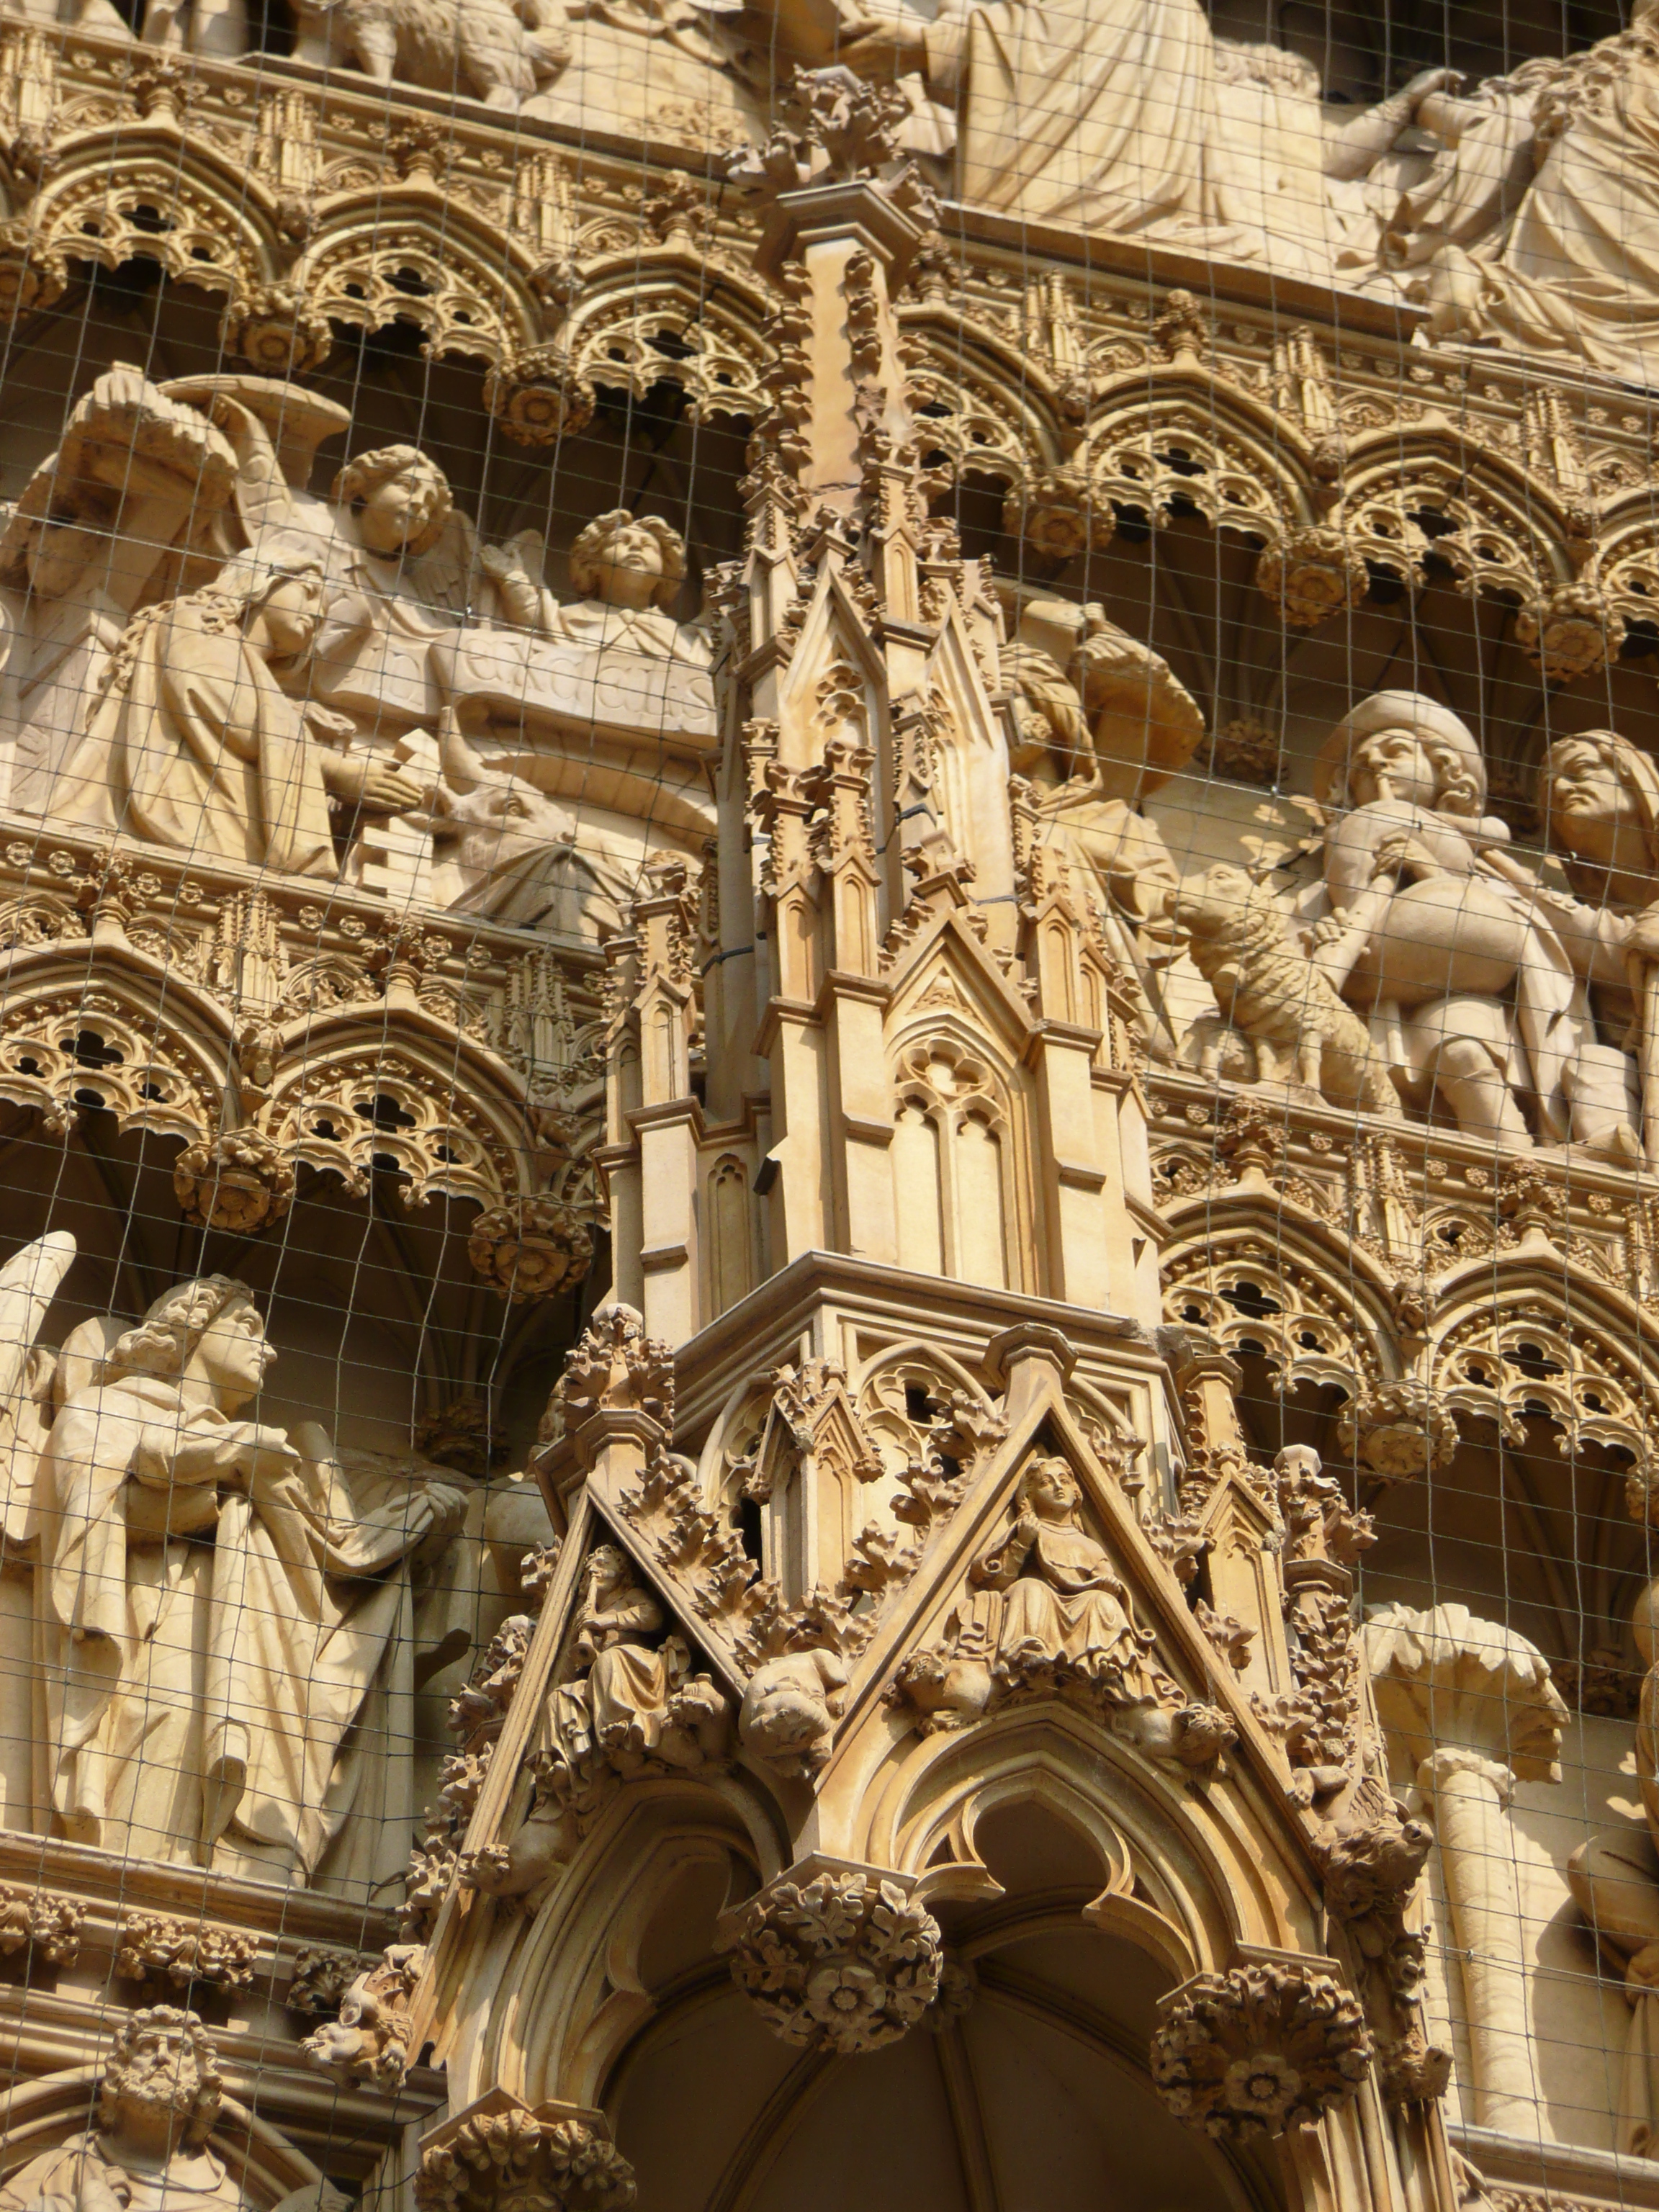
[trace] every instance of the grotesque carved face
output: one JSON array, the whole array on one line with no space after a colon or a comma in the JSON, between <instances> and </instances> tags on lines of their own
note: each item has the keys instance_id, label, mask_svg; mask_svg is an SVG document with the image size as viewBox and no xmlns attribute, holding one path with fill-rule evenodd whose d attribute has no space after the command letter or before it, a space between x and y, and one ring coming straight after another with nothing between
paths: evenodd
<instances>
[{"instance_id":1,"label":"grotesque carved face","mask_svg":"<svg viewBox=\"0 0 1659 2212\"><path fill-rule=\"evenodd\" d=\"M1356 805L1368 805L1385 796L1413 805L1431 807L1438 793L1438 777L1434 762L1423 739L1411 729L1402 727L1380 730L1366 738L1353 754L1348 779L1350 793Z\"/></svg>"},{"instance_id":2,"label":"grotesque carved face","mask_svg":"<svg viewBox=\"0 0 1659 2212\"><path fill-rule=\"evenodd\" d=\"M262 1321L256 1308L250 1303L239 1303L228 1307L205 1331L197 1348L196 1364L207 1380L231 1403L241 1402L256 1395L276 1353L265 1340Z\"/></svg>"},{"instance_id":3,"label":"grotesque carved face","mask_svg":"<svg viewBox=\"0 0 1659 2212\"><path fill-rule=\"evenodd\" d=\"M1642 817L1637 800L1599 745L1566 743L1555 747L1551 754L1548 800L1551 826L1569 850L1595 854L1610 833Z\"/></svg>"}]
</instances>

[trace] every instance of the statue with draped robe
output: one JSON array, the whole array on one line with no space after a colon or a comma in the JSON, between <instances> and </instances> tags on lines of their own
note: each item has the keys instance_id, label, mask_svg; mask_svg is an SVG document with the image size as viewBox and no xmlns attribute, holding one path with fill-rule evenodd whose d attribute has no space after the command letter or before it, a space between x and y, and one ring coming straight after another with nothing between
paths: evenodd
<instances>
[{"instance_id":1,"label":"statue with draped robe","mask_svg":"<svg viewBox=\"0 0 1659 2212\"><path fill-rule=\"evenodd\" d=\"M168 1291L63 1400L33 1478L38 1643L45 1700L42 1826L71 1840L150 1858L305 1885L374 1882L402 1863L411 1811L375 1744L407 1727L397 1708L412 1694L414 1575L461 1522L464 1498L424 1468L337 1453L313 1424L290 1435L243 1416L273 1357L250 1292L228 1278L210 1275Z\"/></svg>"}]
</instances>

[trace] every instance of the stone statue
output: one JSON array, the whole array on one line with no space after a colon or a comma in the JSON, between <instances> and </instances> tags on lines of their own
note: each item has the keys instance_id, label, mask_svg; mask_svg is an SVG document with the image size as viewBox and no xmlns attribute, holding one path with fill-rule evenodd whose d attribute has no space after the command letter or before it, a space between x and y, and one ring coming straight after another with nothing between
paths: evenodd
<instances>
[{"instance_id":1,"label":"stone statue","mask_svg":"<svg viewBox=\"0 0 1659 2212\"><path fill-rule=\"evenodd\" d=\"M964 201L1040 220L1191 247L1329 282L1336 267L1375 268L1382 222L1397 197L1383 162L1424 102L1455 80L1448 70L1422 71L1397 94L1363 112L1322 102L1317 72L1282 48L1218 41L1196 0L1173 5L1122 0L1073 13L1035 0L988 0L939 9L931 21L894 0L855 9L838 54L854 70L902 79L917 72L934 98L960 112L958 193Z\"/></svg>"},{"instance_id":2,"label":"stone statue","mask_svg":"<svg viewBox=\"0 0 1659 2212\"><path fill-rule=\"evenodd\" d=\"M658 1646L647 1639L660 1636L667 1620L660 1603L637 1581L627 1557L616 1546L599 1546L586 1562L586 1589L571 1657L586 1674L554 1691L549 1725L560 1752L573 1766L597 1750L623 1775L640 1770L650 1756L678 1767L700 1765L708 1749L700 1740L695 1719L718 1720L725 1708L706 1677L690 1678L690 1653L683 1638L671 1635ZM708 1685L708 1695L684 1696L689 1686Z\"/></svg>"},{"instance_id":3,"label":"stone statue","mask_svg":"<svg viewBox=\"0 0 1659 2212\"><path fill-rule=\"evenodd\" d=\"M236 459L225 438L197 410L170 397L132 366L120 365L100 376L72 410L59 450L34 471L0 534L0 733L13 739L9 803L28 812L46 811L56 776L83 730L117 646L142 599L176 566L185 543L204 531L231 496Z\"/></svg>"},{"instance_id":4,"label":"stone statue","mask_svg":"<svg viewBox=\"0 0 1659 2212\"><path fill-rule=\"evenodd\" d=\"M328 601L320 568L297 562L264 568L234 563L212 584L179 600L161 602L136 616L117 647L84 736L51 790L50 812L80 826L130 834L201 858L221 857L302 875L332 878L337 873L329 802L389 809L417 798L419 790L392 768L339 750L347 726L289 696L305 684Z\"/></svg>"},{"instance_id":5,"label":"stone statue","mask_svg":"<svg viewBox=\"0 0 1659 2212\"><path fill-rule=\"evenodd\" d=\"M1659 1104L1659 1008L1655 1003L1655 964L1659 959L1659 769L1650 757L1611 731L1559 739L1549 748L1540 779L1539 809L1553 846L1561 852L1575 897L1541 893L1575 970L1588 983L1601 1038L1599 1053L1620 1055L1633 1105L1638 1088L1645 1101L1650 1145L1652 1117ZM1632 1037L1640 1044L1640 1069L1632 1067L1620 1048Z\"/></svg>"},{"instance_id":6,"label":"stone statue","mask_svg":"<svg viewBox=\"0 0 1659 2212\"><path fill-rule=\"evenodd\" d=\"M374 1880L402 1858L407 1816L371 1759L376 1717L411 1665L411 1570L460 1524L463 1497L425 1472L337 1455L324 1431L308 1424L294 1436L237 1416L257 1395L273 1355L249 1291L228 1278L210 1275L168 1291L80 1383L64 1348L65 1394L35 1476L39 1646L46 1700L44 1820L71 1840L307 1886L326 1877ZM353 1813L360 1831L341 1840Z\"/></svg>"},{"instance_id":7,"label":"stone statue","mask_svg":"<svg viewBox=\"0 0 1659 2212\"><path fill-rule=\"evenodd\" d=\"M1030 599L1022 607L1015 636L1002 652L1004 679L1014 691L1017 736L1011 748L1011 767L1031 784L1045 832L1070 850L1085 881L1094 880L1103 902L1136 927L1163 914L1179 879L1159 830L1139 811L1139 801L1186 764L1204 733L1202 712L1160 656L1111 623L1098 605Z\"/></svg>"},{"instance_id":8,"label":"stone statue","mask_svg":"<svg viewBox=\"0 0 1659 2212\"><path fill-rule=\"evenodd\" d=\"M157 2005L120 2017L106 2055L92 2126L28 2161L0 2188L0 2212L177 2212L183 2203L206 2212L252 2212L252 2202L208 2144L221 2112L222 2089L213 2045L195 2013ZM340 2212L345 2200L325 2180L293 2191L271 2212Z\"/></svg>"},{"instance_id":9,"label":"stone statue","mask_svg":"<svg viewBox=\"0 0 1659 2212\"><path fill-rule=\"evenodd\" d=\"M1288 1083L1307 1093L1395 1119L1401 1119L1399 1098L1364 1019L1341 1000L1328 979L1285 937L1282 915L1272 890L1235 867L1219 864L1182 885L1172 907L1172 920L1187 941L1194 964L1216 994L1218 1014L1195 1021L1182 1042L1181 1060L1212 1078Z\"/></svg>"},{"instance_id":10,"label":"stone statue","mask_svg":"<svg viewBox=\"0 0 1659 2212\"><path fill-rule=\"evenodd\" d=\"M326 70L352 65L379 83L400 81L452 96L458 92L480 99L491 107L515 110L557 76L568 58L569 45L562 0L299 0L295 9L296 57Z\"/></svg>"},{"instance_id":11,"label":"stone statue","mask_svg":"<svg viewBox=\"0 0 1659 2212\"><path fill-rule=\"evenodd\" d=\"M562 605L532 571L526 558L539 552L539 544L530 532L501 549L483 549L480 566L494 582L505 618L522 627L600 650L673 659L707 668L713 659L709 641L702 629L678 623L665 611L678 595L688 568L685 540L667 521L620 507L595 517L578 535L569 556L570 581L580 598Z\"/></svg>"},{"instance_id":12,"label":"stone statue","mask_svg":"<svg viewBox=\"0 0 1659 2212\"><path fill-rule=\"evenodd\" d=\"M933 94L959 111L958 194L964 201L1046 222L1224 250L1231 240L1212 35L1200 0L1116 0L1070 11L1037 0L981 0L971 7L942 9L931 21L894 0L860 9L843 27L838 58L857 71L890 77L921 72Z\"/></svg>"},{"instance_id":13,"label":"stone statue","mask_svg":"<svg viewBox=\"0 0 1659 2212\"><path fill-rule=\"evenodd\" d=\"M1524 1148L1534 1140L1521 1102L1529 1103L1541 1141L1577 1141L1623 1159L1636 1151L1625 1057L1597 1040L1587 991L1531 874L1510 855L1505 825L1484 813L1486 772L1474 736L1455 714L1420 694L1391 690L1364 701L1339 723L1319 757L1316 793L1333 811L1324 839L1322 880L1298 902L1295 919L1311 925L1315 959L1332 984L1370 1019L1382 1056L1410 1101L1444 1103L1465 1133L1488 1142Z\"/></svg>"},{"instance_id":14,"label":"stone statue","mask_svg":"<svg viewBox=\"0 0 1659 2212\"><path fill-rule=\"evenodd\" d=\"M975 1586L1005 1595L993 1674L1001 1682L1030 1686L1073 1680L1107 1691L1116 1703L1151 1698L1146 1639L1128 1615L1125 1587L1104 1547L1079 1524L1079 1490L1067 1461L1057 1456L1034 1458L1020 1479L1012 1528L975 1562L969 1576Z\"/></svg>"},{"instance_id":15,"label":"stone statue","mask_svg":"<svg viewBox=\"0 0 1659 2212\"><path fill-rule=\"evenodd\" d=\"M1650 118L1659 84L1656 0L1636 0L1628 27L1586 52L1558 63L1535 62L1465 100L1443 93L1425 103L1420 120L1443 138L1444 155L1392 224L1392 258L1404 266L1427 265L1423 286L1437 335L1522 349L1595 366L1636 381L1650 380L1659 360L1659 251L1654 244L1659 207L1659 147Z\"/></svg>"},{"instance_id":16,"label":"stone statue","mask_svg":"<svg viewBox=\"0 0 1659 2212\"><path fill-rule=\"evenodd\" d=\"M678 1634L662 1635L668 1619L659 1601L639 1583L626 1555L615 1545L599 1545L584 1562L585 1586L568 1663L577 1671L552 1690L547 1706L547 1741L538 1758L536 1801L510 1842L473 1855L465 1870L469 1884L492 1896L521 1895L538 1888L568 1861L577 1843L623 1781L646 1772L707 1771L724 1760L730 1732L729 1705L707 1674L691 1672L690 1648Z\"/></svg>"},{"instance_id":17,"label":"stone statue","mask_svg":"<svg viewBox=\"0 0 1659 2212\"><path fill-rule=\"evenodd\" d=\"M1264 262L1278 270L1328 283L1346 270L1353 283L1376 270L1384 221L1394 213L1400 196L1400 164L1392 149L1419 118L1424 103L1455 81L1449 70L1425 70L1390 97L1361 112L1323 101L1318 71L1303 58L1272 44L1243 44L1216 41L1217 106L1220 131L1218 159L1225 179L1224 206L1241 234L1230 256Z\"/></svg>"}]
</instances>

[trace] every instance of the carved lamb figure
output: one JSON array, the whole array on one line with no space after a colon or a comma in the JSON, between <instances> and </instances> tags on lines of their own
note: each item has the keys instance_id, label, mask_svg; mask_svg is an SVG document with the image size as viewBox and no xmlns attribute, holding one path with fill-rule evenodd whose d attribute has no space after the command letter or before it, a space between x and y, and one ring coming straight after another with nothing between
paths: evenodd
<instances>
[{"instance_id":1,"label":"carved lamb figure","mask_svg":"<svg viewBox=\"0 0 1659 2212\"><path fill-rule=\"evenodd\" d=\"M429 90L476 96L492 107L515 110L564 68L570 49L560 0L295 0L296 58L328 69L353 64L380 83L399 80Z\"/></svg>"},{"instance_id":2,"label":"carved lamb figure","mask_svg":"<svg viewBox=\"0 0 1659 2212\"><path fill-rule=\"evenodd\" d=\"M1400 1098L1362 1017L1342 1000L1322 970L1285 935L1284 918L1270 890L1237 867L1218 863L1202 877L1182 884L1171 908L1176 928L1187 936L1194 962L1215 994L1219 1016L1200 1018L1182 1041L1181 1059L1209 1076L1291 1084L1343 1106L1355 1106L1395 1121L1403 1118Z\"/></svg>"}]
</instances>

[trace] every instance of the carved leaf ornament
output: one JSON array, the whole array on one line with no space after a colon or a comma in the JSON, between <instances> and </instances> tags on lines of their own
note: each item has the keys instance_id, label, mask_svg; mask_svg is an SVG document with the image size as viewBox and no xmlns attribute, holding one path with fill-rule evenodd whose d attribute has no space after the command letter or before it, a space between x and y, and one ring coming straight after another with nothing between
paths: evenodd
<instances>
[{"instance_id":1,"label":"carved leaf ornament","mask_svg":"<svg viewBox=\"0 0 1659 2212\"><path fill-rule=\"evenodd\" d=\"M1197 1976L1168 1996L1151 2047L1153 2080L1170 2110L1189 2124L1223 2142L1237 2142L1315 2123L1355 2095L1371 2064L1372 2045L1360 2002L1328 1975L1273 1960Z\"/></svg>"},{"instance_id":2,"label":"carved leaf ornament","mask_svg":"<svg viewBox=\"0 0 1659 2212\"><path fill-rule=\"evenodd\" d=\"M898 2040L921 2019L939 1992L943 1961L941 1931L930 1912L908 1900L898 1885L861 1872L830 1871L801 1885L780 1880L730 1915L725 1934L734 1981L782 2040L798 2046L854 2055Z\"/></svg>"}]
</instances>

